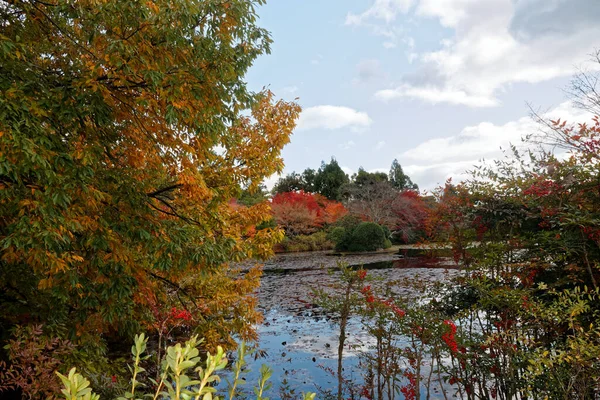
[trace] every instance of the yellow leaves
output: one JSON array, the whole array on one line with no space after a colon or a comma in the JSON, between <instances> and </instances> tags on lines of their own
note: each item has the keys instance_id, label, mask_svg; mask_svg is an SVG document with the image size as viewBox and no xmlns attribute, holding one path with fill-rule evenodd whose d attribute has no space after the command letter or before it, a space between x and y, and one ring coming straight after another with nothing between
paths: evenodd
<instances>
[{"instance_id":1,"label":"yellow leaves","mask_svg":"<svg viewBox=\"0 0 600 400\"><path fill-rule=\"evenodd\" d=\"M175 100L171 102L173 103L172 104L175 108L182 109L186 107L186 103L182 101L179 101Z\"/></svg>"},{"instance_id":2,"label":"yellow leaves","mask_svg":"<svg viewBox=\"0 0 600 400\"><path fill-rule=\"evenodd\" d=\"M49 289L52 287L53 287L54 282L52 277L48 277L50 278L45 278L40 280L38 283L38 289L43 290Z\"/></svg>"},{"instance_id":3,"label":"yellow leaves","mask_svg":"<svg viewBox=\"0 0 600 400\"><path fill-rule=\"evenodd\" d=\"M151 1L147 1L146 4L146 5L153 13L158 14L160 10L159 9L159 8L155 3Z\"/></svg>"},{"instance_id":4,"label":"yellow leaves","mask_svg":"<svg viewBox=\"0 0 600 400\"><path fill-rule=\"evenodd\" d=\"M229 294L222 300L217 290L205 301L209 316L228 324L232 314L240 316L252 308L252 301L235 290L235 276L212 274L221 260L267 256L282 233L275 230L256 231L256 225L270 217L267 204L235 209L228 203L245 186L256 187L263 178L282 168L280 150L288 141L301 108L295 103L277 102L269 91L256 97L245 88L243 74L270 39L253 26L254 17L251 3L146 0L140 3L83 0L75 8L59 2L58 7L47 7L48 16L22 14L35 30L22 37L24 45L8 58L34 63L36 74L12 61L12 72L26 83L28 78L37 86L46 84L49 90L37 90L33 99L23 92L23 86L7 84L4 90L6 100L30 111L31 118L21 126L42 155L44 166L24 167L23 151L15 152L18 141L7 137L18 134L0 125L1 152L22 176L35 181L12 204L11 219L29 222L28 229L17 228L19 245L3 250L2 259L37 275L40 291L56 285L65 285L65 301L59 305L71 309L79 307L79 298L86 290L101 299L100 288L115 283L115 307L108 303L97 306L103 310L78 327L79 331L104 330L103 317L113 323L138 317L115 312L164 300L165 287L148 278L148 271L160 271L161 275L176 280L186 278L190 271L203 271L203 278ZM67 207L47 209L49 192L65 194ZM159 198L146 195L172 182L181 186ZM256 104L251 120L240 115L250 104ZM214 329L214 341L223 337L225 328ZM37 73L63 71L65 74L48 73L43 83ZM238 282L249 292L255 282ZM53 18L59 26L43 23L44 18ZM243 331L232 323L226 329ZM15 114L10 121L23 117ZM198 22L198 15L208 17ZM1 34L13 34L5 29Z\"/></svg>"}]
</instances>

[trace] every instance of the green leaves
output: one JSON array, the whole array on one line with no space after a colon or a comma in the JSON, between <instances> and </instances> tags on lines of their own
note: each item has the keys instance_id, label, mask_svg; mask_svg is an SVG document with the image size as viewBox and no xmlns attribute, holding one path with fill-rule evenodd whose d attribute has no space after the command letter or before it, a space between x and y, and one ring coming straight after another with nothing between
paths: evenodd
<instances>
[{"instance_id":1,"label":"green leaves","mask_svg":"<svg viewBox=\"0 0 600 400\"><path fill-rule=\"evenodd\" d=\"M68 376L65 376L56 371L56 373L62 381L65 388L61 390L66 400L99 400L99 395L92 393L90 386L90 382L82 376L76 372L76 368L72 368L69 372Z\"/></svg>"},{"instance_id":2,"label":"green leaves","mask_svg":"<svg viewBox=\"0 0 600 400\"><path fill-rule=\"evenodd\" d=\"M263 396L263 392L270 390L272 386L272 383L268 381L272 375L273 370L269 367L267 365L263 364L260 369L260 374L259 383L258 387L254 388L254 392L257 400L269 400L269 398Z\"/></svg>"},{"instance_id":3,"label":"green leaves","mask_svg":"<svg viewBox=\"0 0 600 400\"><path fill-rule=\"evenodd\" d=\"M143 355L146 348L147 340L144 335L136 335L132 349L132 354L134 358L132 385L131 391L121 396L119 400L150 398L155 399L159 397L175 400L185 399L206 400L217 399L215 384L219 382L220 378L217 372L221 371L227 366L227 357L222 347L218 346L215 354L207 353L203 363L197 347L200 342L195 335L183 345L179 343L167 348L165 359L161 366L161 377L159 382L152 381L156 386L156 391L152 393L145 393L141 396L135 394L135 389L142 386L136 381L137 373L146 372L140 365L140 361L148 359L148 355ZM61 379L65 388L63 392L68 400L99 400L98 396L92 393L88 381L79 374L73 368L67 377L57 373ZM258 400L269 400L262 394L272 388L268 381L272 374L272 369L264 365L260 368L260 378L257 386L254 390ZM235 378L229 392L229 399L237 398L235 387L243 381L239 378L247 346L242 342L238 350L238 361L234 367ZM304 399L314 399L314 394L305 394Z\"/></svg>"}]
</instances>

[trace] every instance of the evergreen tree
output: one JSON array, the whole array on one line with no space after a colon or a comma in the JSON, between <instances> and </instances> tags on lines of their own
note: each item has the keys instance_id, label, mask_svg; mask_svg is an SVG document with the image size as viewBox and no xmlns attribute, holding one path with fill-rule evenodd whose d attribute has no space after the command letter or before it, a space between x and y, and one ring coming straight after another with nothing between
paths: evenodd
<instances>
[{"instance_id":1,"label":"evergreen tree","mask_svg":"<svg viewBox=\"0 0 600 400\"><path fill-rule=\"evenodd\" d=\"M389 174L389 180L396 189L403 190L418 190L418 185L412 182L409 176L404 173L402 168L397 159L394 159L391 166Z\"/></svg>"},{"instance_id":2,"label":"evergreen tree","mask_svg":"<svg viewBox=\"0 0 600 400\"><path fill-rule=\"evenodd\" d=\"M324 196L331 200L340 201L342 196L341 193L341 187L349 182L349 179L347 175L341 168L336 160L332 157L329 163L322 162L321 166L318 171L315 177L315 192Z\"/></svg>"}]
</instances>

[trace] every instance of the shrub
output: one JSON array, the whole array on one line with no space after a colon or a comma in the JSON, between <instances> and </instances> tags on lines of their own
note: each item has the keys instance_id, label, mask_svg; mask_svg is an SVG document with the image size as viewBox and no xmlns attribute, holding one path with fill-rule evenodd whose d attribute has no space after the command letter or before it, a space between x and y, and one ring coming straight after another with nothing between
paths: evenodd
<instances>
[{"instance_id":1,"label":"shrub","mask_svg":"<svg viewBox=\"0 0 600 400\"><path fill-rule=\"evenodd\" d=\"M8 366L4 361L0 361L0 392L20 391L24 398L39 398L54 399L59 391L60 383L54 373L61 363L61 358L73 350L71 342L57 338L51 338L43 334L42 325L35 325L26 327L16 326L13 333L13 338L5 348L8 354Z\"/></svg>"},{"instance_id":2,"label":"shrub","mask_svg":"<svg viewBox=\"0 0 600 400\"><path fill-rule=\"evenodd\" d=\"M335 243L339 243L343 241L346 234L346 230L342 227L341 226L337 226L335 227L329 231L327 235L328 239Z\"/></svg>"},{"instance_id":3,"label":"shrub","mask_svg":"<svg viewBox=\"0 0 600 400\"><path fill-rule=\"evenodd\" d=\"M335 251L350 251L349 246L352 241L352 234L356 228L362 221L358 218L354 216L348 215L339 220L334 228L329 231L328 237L331 241L335 243Z\"/></svg>"},{"instance_id":4,"label":"shrub","mask_svg":"<svg viewBox=\"0 0 600 400\"><path fill-rule=\"evenodd\" d=\"M382 248L388 248L392 245L385 235L384 228L377 224L372 222L361 222L357 217L345 217L339 222L335 228L330 231L328 238L336 243L335 248L338 251L354 251L358 252L365 251L373 251Z\"/></svg>"},{"instance_id":5,"label":"shrub","mask_svg":"<svg viewBox=\"0 0 600 400\"><path fill-rule=\"evenodd\" d=\"M355 216L351 215L347 215L340 219L335 225L336 226L344 228L346 232L350 233L363 221L359 218Z\"/></svg>"},{"instance_id":6,"label":"shrub","mask_svg":"<svg viewBox=\"0 0 600 400\"><path fill-rule=\"evenodd\" d=\"M386 238L382 227L375 223L371 222L363 222L356 227L352 234L352 240L349 246L349 251L373 251L384 247Z\"/></svg>"},{"instance_id":7,"label":"shrub","mask_svg":"<svg viewBox=\"0 0 600 400\"><path fill-rule=\"evenodd\" d=\"M329 250L334 248L334 241L329 238L328 234L324 231L320 231L310 235L298 235L290 237L286 237L283 241L280 246L281 251L286 252L297 252L310 251Z\"/></svg>"}]
</instances>

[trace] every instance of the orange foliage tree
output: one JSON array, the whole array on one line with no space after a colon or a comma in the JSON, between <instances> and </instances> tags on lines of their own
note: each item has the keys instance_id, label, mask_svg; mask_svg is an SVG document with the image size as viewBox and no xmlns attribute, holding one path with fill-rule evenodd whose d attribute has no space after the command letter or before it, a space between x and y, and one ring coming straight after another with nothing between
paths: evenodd
<instances>
[{"instance_id":1,"label":"orange foliage tree","mask_svg":"<svg viewBox=\"0 0 600 400\"><path fill-rule=\"evenodd\" d=\"M190 311L195 326L212 343L230 340L230 333L252 336L251 324L260 318L254 310L252 293L258 282L258 270L242 276L227 266L227 261L270 256L273 243L281 239L281 232L269 228L247 236L248 228L270 218L268 203L234 210L229 200L238 196L243 188L256 188L264 178L282 169L280 151L287 142L300 110L298 104L275 100L271 92L250 93L243 76L256 57L269 51L270 35L256 24L255 8L263 0L199 1L169 0L111 2L54 0L4 3L0 10L0 211L0 306L2 327L31 322L43 322L53 331L75 339L123 336L157 324L152 308L170 308L172 300Z\"/></svg>"},{"instance_id":2,"label":"orange foliage tree","mask_svg":"<svg viewBox=\"0 0 600 400\"><path fill-rule=\"evenodd\" d=\"M274 219L277 223L288 235L307 234L314 233L326 224L332 224L348 212L341 203L330 200L321 195L308 193L301 191L297 192L292 192L278 193L273 197L271 206Z\"/></svg>"}]
</instances>

